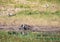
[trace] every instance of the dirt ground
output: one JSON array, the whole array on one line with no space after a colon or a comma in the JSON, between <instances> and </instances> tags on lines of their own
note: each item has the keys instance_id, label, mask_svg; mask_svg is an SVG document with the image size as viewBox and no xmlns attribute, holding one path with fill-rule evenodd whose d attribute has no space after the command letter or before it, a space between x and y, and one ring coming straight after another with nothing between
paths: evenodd
<instances>
[{"instance_id":1,"label":"dirt ground","mask_svg":"<svg viewBox=\"0 0 60 42\"><path fill-rule=\"evenodd\" d=\"M20 26L22 25L18 26L2 26L1 24L0 29L0 30L5 31L22 31L20 30L24 31L24 30L27 31L37 32L46 31L44 32L50 31L48 32L53 32L56 31L54 32L60 31L60 27L47 26L35 26L29 25L25 25L25 27L23 27ZM25 29L23 28L26 28L26 30Z\"/></svg>"}]
</instances>

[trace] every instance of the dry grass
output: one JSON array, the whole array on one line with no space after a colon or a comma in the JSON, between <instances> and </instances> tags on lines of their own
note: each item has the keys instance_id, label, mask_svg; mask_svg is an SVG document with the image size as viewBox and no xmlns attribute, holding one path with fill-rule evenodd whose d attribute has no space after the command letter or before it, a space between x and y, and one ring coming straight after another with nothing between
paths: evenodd
<instances>
[{"instance_id":1,"label":"dry grass","mask_svg":"<svg viewBox=\"0 0 60 42\"><path fill-rule=\"evenodd\" d=\"M60 19L59 18L60 18L60 6L59 5L60 3L57 2L60 2L59 0L52 0L51 2L50 0L46 0L44 1L44 0L36 0L34 1L34 0L24 0L22 1L21 0L18 2L18 0L11 0L9 1L9 0L4 1L4 0L1 0L0 2L2 3L0 3L1 5L0 7L2 6L3 7L3 9L1 8L0 11L3 11L4 12L7 11L7 13L5 13L5 15L8 13L8 9L9 9L9 12L13 13L13 14L16 14L16 16L8 17L8 16L0 16L0 22L1 24L6 24L6 25L20 25L20 24L40 25L41 26L43 25L43 26L60 26ZM48 9L46 5L48 4ZM55 13L56 11L59 11L59 12ZM28 10L25 12L25 9ZM16 8L18 9L16 10ZM20 10L20 13L19 13ZM11 10L11 9L13 9ZM14 10L12 11L12 10ZM21 12L21 11L23 11ZM4 15L4 13L3 14ZM4 3L3 3L4 2ZM3 7L4 6L4 7ZM36 10L36 11L35 10ZM35 12L34 11L35 11ZM24 12L25 12L25 13ZM31 14L30 13L31 13ZM29 15L30 14L30 15Z\"/></svg>"},{"instance_id":2,"label":"dry grass","mask_svg":"<svg viewBox=\"0 0 60 42\"><path fill-rule=\"evenodd\" d=\"M34 25L47 26L60 26L60 21L59 17L55 16L57 17L54 16L50 17L48 15L48 19L47 17L43 15L43 17L38 16L40 15L35 16L37 15L33 16L35 15L18 15L20 16L16 15L18 16L7 17L3 18L4 17L0 18L0 22L1 24L12 25L16 25L25 24Z\"/></svg>"}]
</instances>

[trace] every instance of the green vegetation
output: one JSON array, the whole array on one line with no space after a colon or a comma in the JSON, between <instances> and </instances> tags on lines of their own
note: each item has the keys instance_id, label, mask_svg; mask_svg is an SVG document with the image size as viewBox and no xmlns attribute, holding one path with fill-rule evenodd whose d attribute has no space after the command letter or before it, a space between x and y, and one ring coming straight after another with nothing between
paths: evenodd
<instances>
[{"instance_id":1,"label":"green vegetation","mask_svg":"<svg viewBox=\"0 0 60 42\"><path fill-rule=\"evenodd\" d=\"M13 32L7 33L9 32L4 32L0 31L0 42L49 42L47 41L52 42L54 42L59 41L60 42L60 33L59 32L55 33L51 32L53 33L45 32L40 32L36 33L30 32L27 34L23 35L19 32Z\"/></svg>"},{"instance_id":2,"label":"green vegetation","mask_svg":"<svg viewBox=\"0 0 60 42\"><path fill-rule=\"evenodd\" d=\"M34 10L23 10L21 11L15 14L18 14L15 16L21 17L19 16L25 15L26 16L30 16L34 18L36 17L37 19L37 17L40 18L47 18L48 17L50 19L54 18L58 18L59 20L60 16L60 11L53 12L47 11L42 11L42 12L37 10L33 11Z\"/></svg>"},{"instance_id":3,"label":"green vegetation","mask_svg":"<svg viewBox=\"0 0 60 42\"><path fill-rule=\"evenodd\" d=\"M26 4L20 4L22 3L18 4L15 4L14 7L17 8L30 8L30 5Z\"/></svg>"}]
</instances>

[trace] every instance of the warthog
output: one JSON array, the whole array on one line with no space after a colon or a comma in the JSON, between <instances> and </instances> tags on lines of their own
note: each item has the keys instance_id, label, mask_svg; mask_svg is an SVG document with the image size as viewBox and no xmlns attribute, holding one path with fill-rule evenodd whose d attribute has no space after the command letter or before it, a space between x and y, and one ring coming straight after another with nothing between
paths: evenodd
<instances>
[{"instance_id":1,"label":"warthog","mask_svg":"<svg viewBox=\"0 0 60 42\"><path fill-rule=\"evenodd\" d=\"M19 29L21 33L21 34L26 35L29 31L30 29L31 31L31 26L26 24L22 24L19 28Z\"/></svg>"},{"instance_id":2,"label":"warthog","mask_svg":"<svg viewBox=\"0 0 60 42\"><path fill-rule=\"evenodd\" d=\"M25 30L31 30L31 26L26 24L22 24L19 29L20 31L20 29Z\"/></svg>"}]
</instances>

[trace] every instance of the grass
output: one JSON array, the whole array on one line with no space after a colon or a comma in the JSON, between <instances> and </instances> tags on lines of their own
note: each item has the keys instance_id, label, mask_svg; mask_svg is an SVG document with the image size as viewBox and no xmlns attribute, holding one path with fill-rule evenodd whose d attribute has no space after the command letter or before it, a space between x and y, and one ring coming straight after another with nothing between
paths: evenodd
<instances>
[{"instance_id":1,"label":"grass","mask_svg":"<svg viewBox=\"0 0 60 42\"><path fill-rule=\"evenodd\" d=\"M55 33L52 32L51 35L48 31L47 33L45 32L46 33L40 32L37 33L35 32L36 33L30 32L26 35L22 35L22 34L18 32L14 32L17 34L13 34L13 33L12 31L10 35L8 32L2 32L4 31L0 32L0 42L49 42L47 41L52 42L56 41L54 42L59 41L60 41L60 33L59 32Z\"/></svg>"},{"instance_id":2,"label":"grass","mask_svg":"<svg viewBox=\"0 0 60 42\"><path fill-rule=\"evenodd\" d=\"M21 10L21 11L19 11L17 13L15 13L17 15L9 17L9 16L0 16L0 22L2 25L16 25L16 26L21 24L29 24L29 25L40 25L40 26L60 26L60 6L59 5L60 5L60 0L27 0L29 2L24 4L24 3L18 3L18 2L16 2L14 0L0 0L0 5L4 6L4 8L7 8L8 9L8 7L11 8L11 7L9 7L10 4L12 4L13 8L22 8L26 10ZM42 32L34 33L34 32L30 32L28 34L24 35L19 32L15 32L14 30L13 32L10 32L9 33L4 31L0 31L0 42L60 42L60 33L53 33L51 32L50 34L49 32L43 33L43 32L41 33ZM45 4L48 4L50 6L47 8L45 7L44 9L43 6L45 6ZM51 6L54 5L54 7L56 7L56 8L53 8ZM3 11L4 9L0 9L0 11ZM8 7L5 7L5 6L8 6ZM23 2L23 1L22 1ZM35 2L35 3L34 2ZM41 7L42 7L42 8ZM55 11L56 10L56 11Z\"/></svg>"},{"instance_id":3,"label":"grass","mask_svg":"<svg viewBox=\"0 0 60 42\"><path fill-rule=\"evenodd\" d=\"M23 10L21 11L17 13L16 13L18 17L23 15L28 16L32 16L34 19L35 15L37 19L37 17L39 18L43 17L41 18L47 18L47 17L52 19L55 15L57 17L55 18L60 17L60 11L53 12L47 11L42 11L34 10L36 11L30 10Z\"/></svg>"},{"instance_id":4,"label":"grass","mask_svg":"<svg viewBox=\"0 0 60 42\"><path fill-rule=\"evenodd\" d=\"M60 0L28 0L26 1L37 2L45 2L43 1L50 2L55 2L59 3L60 1Z\"/></svg>"},{"instance_id":5,"label":"grass","mask_svg":"<svg viewBox=\"0 0 60 42\"><path fill-rule=\"evenodd\" d=\"M26 23L24 24L37 25L41 25L46 26L44 25L52 26L59 26L60 21L59 23L60 20L59 17L60 19L60 11L53 12L47 11L43 11L33 10L27 9L29 10L24 10L17 12L15 16L10 16L12 17L6 16L0 16L0 22L4 24L5 24L9 25L7 24L13 25L11 24L16 25L23 24ZM45 23L46 24L44 24L44 23Z\"/></svg>"},{"instance_id":6,"label":"grass","mask_svg":"<svg viewBox=\"0 0 60 42\"><path fill-rule=\"evenodd\" d=\"M5 7L7 9L8 7L7 6L8 6L10 5L10 7L11 9L11 5L9 4L13 4L12 5L13 8L18 8L22 9L22 10L15 13L13 13L17 15L13 16L10 16L12 17L6 16L0 16L0 21L2 24L5 23L8 25L8 24L12 24L12 23L17 25L17 24L21 23L19 24L25 24L23 23L27 24L31 24L32 26L32 24L37 25L50 25L48 26L53 25L55 26L58 25L56 26L60 25L60 21L59 23L60 19L59 20L60 16L60 10L59 6L60 8L59 3L60 5L59 1L60 2L59 0L26 0L25 4L22 2L19 3L13 0L9 0L3 1L5 0L0 0L0 4L2 5L7 7ZM43 7L47 4L50 6L48 8L44 7L46 8ZM3 11L1 8L0 11ZM6 3L8 5L6 6ZM54 8L51 7L54 6ZM28 2L27 3L27 1L28 1ZM55 9L55 7L56 7L56 8ZM25 9L25 10L24 11L24 9ZM2 19L1 20L1 18L2 18ZM5 10L5 11L6 11L6 10Z\"/></svg>"},{"instance_id":7,"label":"grass","mask_svg":"<svg viewBox=\"0 0 60 42\"><path fill-rule=\"evenodd\" d=\"M14 7L17 8L30 8L30 5L26 4L20 4L22 3L18 4L15 4Z\"/></svg>"},{"instance_id":8,"label":"grass","mask_svg":"<svg viewBox=\"0 0 60 42\"><path fill-rule=\"evenodd\" d=\"M13 4L14 2L13 1L15 0L0 0L0 4L3 5L9 4Z\"/></svg>"},{"instance_id":9,"label":"grass","mask_svg":"<svg viewBox=\"0 0 60 42\"><path fill-rule=\"evenodd\" d=\"M33 10L24 10L17 13L16 13L16 16L14 16L14 18L20 20L19 24L21 22L21 23L35 24L35 25L56 25L59 26L59 24L60 22L59 21L60 21L59 17L60 18L60 11L56 11L57 12L43 11L41 12L41 11L35 10L34 12ZM47 22L48 24L46 24ZM22 21L22 22L21 21ZM45 24L44 24L45 23ZM55 24L56 23L56 24Z\"/></svg>"}]
</instances>

